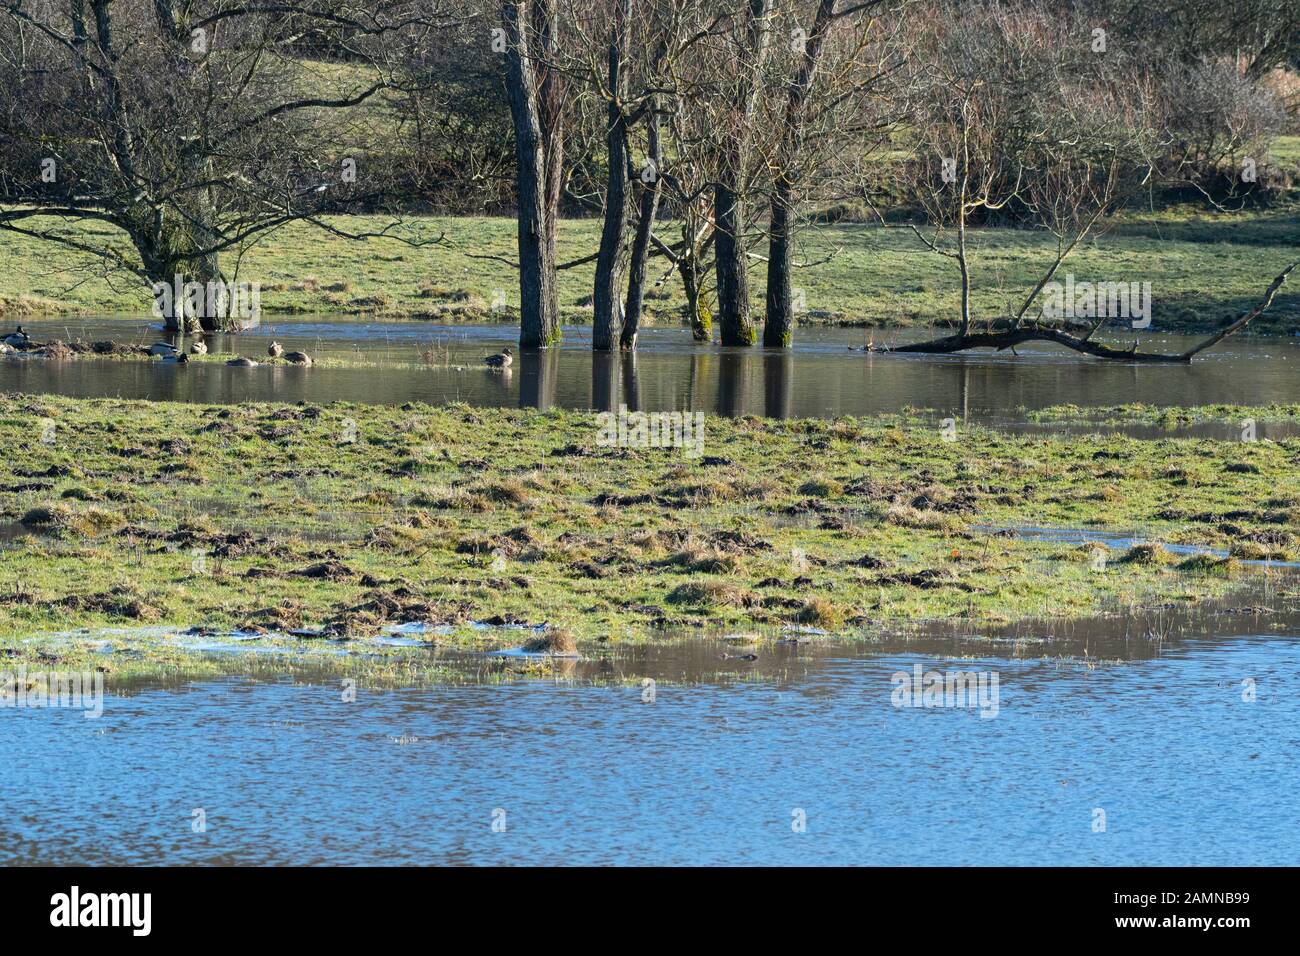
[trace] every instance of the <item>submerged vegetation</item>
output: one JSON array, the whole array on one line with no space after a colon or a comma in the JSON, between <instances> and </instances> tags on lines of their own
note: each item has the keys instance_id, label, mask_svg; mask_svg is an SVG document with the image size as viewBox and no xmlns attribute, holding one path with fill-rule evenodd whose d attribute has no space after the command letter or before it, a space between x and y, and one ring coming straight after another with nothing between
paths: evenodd
<instances>
[{"instance_id":1,"label":"submerged vegetation","mask_svg":"<svg viewBox=\"0 0 1300 956\"><path fill-rule=\"evenodd\" d=\"M1116 606L1195 601L1225 592L1248 561L1300 559L1300 438L1271 442L1010 435L974 428L956 434L910 419L775 420L707 418L701 459L671 449L601 448L597 418L589 413L436 406L274 405L211 406L18 395L0 403L0 630L12 654L39 652L24 636L83 628L157 625L208 632L298 633L291 643L371 637L412 621L438 627L439 644L481 647L512 643L563 655L597 642L646 640L692 628L802 629L850 635L937 619L997 622L1085 615ZM1028 526L1123 531L1194 551L1143 545L1125 550L1016 536Z\"/></svg>"}]
</instances>

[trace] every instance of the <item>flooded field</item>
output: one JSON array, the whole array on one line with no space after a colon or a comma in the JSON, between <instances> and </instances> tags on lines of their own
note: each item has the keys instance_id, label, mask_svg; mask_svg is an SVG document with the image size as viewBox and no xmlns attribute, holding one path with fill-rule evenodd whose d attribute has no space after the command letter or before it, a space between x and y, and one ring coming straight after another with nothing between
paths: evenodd
<instances>
[{"instance_id":1,"label":"flooded field","mask_svg":"<svg viewBox=\"0 0 1300 956\"><path fill-rule=\"evenodd\" d=\"M597 652L545 679L471 680L465 685L358 691L353 701L332 678L260 681L245 678L109 687L102 718L89 720L73 710L10 710L0 722L7 785L0 791L0 863L269 864L529 863L690 864L1282 864L1294 861L1300 845L1286 793L1300 768L1297 702L1289 687L1300 661L1298 594L1284 585L1192 612L1153 607L1086 621L970 631L958 625L907 634L877 634L862 642L759 643L748 650L714 637ZM897 689L918 670L948 675L957 670L981 674L983 696L969 706L898 706ZM471 677L485 665L461 658Z\"/></svg>"},{"instance_id":2,"label":"flooded field","mask_svg":"<svg viewBox=\"0 0 1300 956\"><path fill-rule=\"evenodd\" d=\"M955 356L892 356L857 352L871 336L878 345L897 344L916 334L880 330L801 328L790 352L696 346L685 329L645 329L635 358L591 354L589 328L567 327L563 348L539 355L520 355L509 373L488 370L483 357L517 341L517 326L442 326L420 321L356 321L272 318L250 334L207 337L212 353L262 357L271 339L321 358L379 363L365 366L229 368L219 364L191 364L187 369L145 360L78 360L0 359L0 392L58 393L77 397L112 397L222 403L249 401L460 402L485 406L597 409L683 410L787 418L893 413L906 408L927 409L976 421L1007 422L1023 419L1023 410L1070 403L1085 407L1134 403L1164 405L1300 403L1300 339L1230 339L1187 366L1158 367L1100 362L1042 345L1004 354L977 353ZM54 320L29 323L34 338L92 341L107 339L146 345L162 338L158 327L146 320ZM1192 338L1154 335L1142 338L1144 348L1183 350ZM1260 423L1260 438L1293 433L1288 424Z\"/></svg>"},{"instance_id":3,"label":"flooded field","mask_svg":"<svg viewBox=\"0 0 1300 956\"><path fill-rule=\"evenodd\" d=\"M20 435L36 452L7 490L15 502L0 519L1 588L12 608L121 606L150 624L7 638L10 664L57 666L68 644L109 665L147 660L153 648L222 663L212 676L188 680L107 666L101 717L68 708L0 708L6 783L0 790L0 864L568 864L1205 865L1293 863L1300 847L1287 795L1300 767L1300 706L1288 690L1300 663L1300 593L1293 561L1250 558L1291 541L1288 444L1253 445L1239 458L1172 461L1171 430L1148 422L1122 426L1138 443L1065 456L1088 422L1036 420L1035 408L1300 403L1300 342L1233 340L1187 368L1104 364L1046 350L936 358L863 354L862 330L802 330L790 355L694 346L683 329L648 329L636 358L591 356L584 328L568 330L564 349L519 358L509 374L482 368L482 356L514 341L515 329L293 319L209 343L215 352L261 356L272 339L318 357L314 368L173 366L142 360L0 358L0 392L230 404L244 402L464 403L492 407L682 409L773 418L859 416L919 409L1003 428L971 459L932 435L915 485L881 483L908 445L863 441L849 449L773 434L745 460L747 422L719 420L718 469L754 475L784 448L792 503L733 509L719 535L769 534L741 556L672 552L638 570L681 566L701 580L730 573L764 592L765 624L731 630L671 595L656 607L625 565L614 576L589 561L574 582L559 517L592 511L592 545L648 522L707 518L708 503L686 498L670 508L632 480L604 489L636 456L572 459L575 443L548 433L530 459L523 424L496 422L515 460L554 461L560 485L539 484L469 511L470 496L414 499L409 483L461 482L494 466L496 444L458 420L433 429L457 456L403 459L392 427L371 422L382 461L411 468L352 471L353 445L319 447L298 439L320 424L221 418L179 425L193 405L149 425L141 406L104 428L83 409L56 409L67 449ZM329 609L348 609L353 578L405 594L407 573L412 595L491 598L520 621L551 621L545 601L569 593L582 613L669 614L664 630L638 641L584 633L578 657L523 653L524 632L489 647L452 639L450 626L392 626L360 638L321 626ZM70 501L97 502L101 518L125 485L161 511L159 530L130 526L125 560L106 559L111 540L78 530ZM1046 615L1089 573L1080 549L1102 547L1112 555L1113 611L1102 616L1000 625L1031 608ZM296 593L318 602L289 630L181 628L176 608L219 614L242 599L290 616ZM34 337L150 343L160 336L147 322L32 322ZM289 556L201 581L184 542L218 540L238 563L241 545ZM507 578L464 533L477 524L532 547ZM378 510L418 500L440 512L409 525L383 549L371 543ZM1157 520L1201 523L1185 541L1149 536L1140 526L1172 501L1188 511ZM858 613L825 629L793 623L828 593ZM827 553L843 534L854 560L802 564L805 537ZM865 455L861 482L802 479ZM230 448L266 455L257 496ZM1007 449L1009 433L1056 433L1062 447ZM764 547L818 577L771 579ZM1179 434L1237 440L1235 422L1182 425ZM1199 600L1200 573L1234 577L1224 600ZM978 494L970 528L928 508L964 500ZM1035 555L1030 581L1011 539L1060 547ZM1102 494L1072 483L1081 474L1134 485ZM1290 438L1296 423L1263 421L1258 438ZM40 559L77 569L32 585ZM1231 481L1257 492L1220 502L1213 490ZM882 622L896 601L925 623ZM1081 530L1062 530L1080 501L1092 502ZM372 660L385 679L351 683ZM1153 557L1136 554L1150 540L1170 542ZM1211 539L1231 513L1237 529ZM177 454L190 481L172 479Z\"/></svg>"}]
</instances>

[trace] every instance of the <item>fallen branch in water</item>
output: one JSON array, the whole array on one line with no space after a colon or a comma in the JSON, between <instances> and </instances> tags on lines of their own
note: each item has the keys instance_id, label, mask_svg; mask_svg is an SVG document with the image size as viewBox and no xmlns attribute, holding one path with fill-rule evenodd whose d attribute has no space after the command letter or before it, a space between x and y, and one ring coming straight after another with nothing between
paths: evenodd
<instances>
[{"instance_id":1,"label":"fallen branch in water","mask_svg":"<svg viewBox=\"0 0 1300 956\"><path fill-rule=\"evenodd\" d=\"M995 331L960 333L936 339L891 348L868 346L868 351L933 354L949 354L972 349L989 348L1000 351L1033 341L1053 342L1078 352L1109 360L1155 363L1189 363L1196 355L1242 329L1271 306L1277 294L1293 270L1300 266L1300 262L1294 262L1273 280L1261 301L1251 309L1186 352L1175 354L1138 351L1140 342L1136 340L1130 348L1109 346L1091 340L1092 330L1082 337L1059 328L1031 325L1018 325Z\"/></svg>"}]
</instances>

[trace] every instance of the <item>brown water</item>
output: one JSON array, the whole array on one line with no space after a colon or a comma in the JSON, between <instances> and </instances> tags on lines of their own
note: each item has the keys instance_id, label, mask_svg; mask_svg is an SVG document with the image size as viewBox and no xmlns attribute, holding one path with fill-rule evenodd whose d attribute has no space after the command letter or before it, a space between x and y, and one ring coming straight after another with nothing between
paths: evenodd
<instances>
[{"instance_id":1,"label":"brown water","mask_svg":"<svg viewBox=\"0 0 1300 956\"><path fill-rule=\"evenodd\" d=\"M0 391L223 403L247 401L463 402L486 406L593 409L690 410L775 417L826 417L888 413L910 408L998 423L1023 421L1023 410L1069 403L1087 407L1136 402L1160 405L1300 403L1300 339L1230 339L1189 366L1153 366L1103 362L1045 345L1010 353L923 357L856 352L869 334L861 329L800 328L795 348L786 352L695 345L684 328L647 329L634 358L591 354L589 328L566 328L563 348L517 357L513 370L504 374L483 368L482 357L518 340L514 326L444 326L416 321L373 322L295 317L268 321L252 333L208 339L214 353L261 357L271 339L320 357L336 356L391 363L390 367L230 369L222 365L173 366L151 361L0 359ZM31 322L34 337L150 343L163 335L152 322L117 319ZM1177 336L1143 336L1144 347L1182 350L1192 340ZM1259 423L1260 438L1294 433L1294 427ZM870 332L881 345L917 334ZM422 364L422 350L432 350L430 363Z\"/></svg>"}]
</instances>

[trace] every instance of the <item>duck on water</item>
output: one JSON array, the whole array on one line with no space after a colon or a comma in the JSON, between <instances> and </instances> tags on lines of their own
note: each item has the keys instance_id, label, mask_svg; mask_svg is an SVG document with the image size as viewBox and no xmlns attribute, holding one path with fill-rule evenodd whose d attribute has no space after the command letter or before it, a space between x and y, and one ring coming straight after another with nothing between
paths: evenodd
<instances>
[{"instance_id":1,"label":"duck on water","mask_svg":"<svg viewBox=\"0 0 1300 956\"><path fill-rule=\"evenodd\" d=\"M484 358L484 364L491 368L502 369L508 369L512 364L513 360L513 356L511 348L507 346L499 353Z\"/></svg>"}]
</instances>

